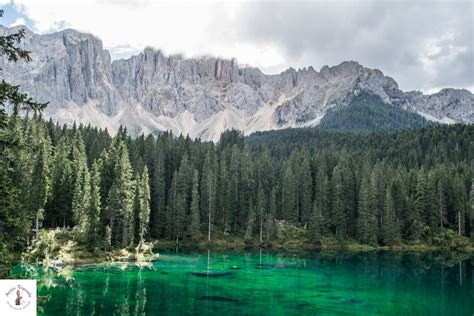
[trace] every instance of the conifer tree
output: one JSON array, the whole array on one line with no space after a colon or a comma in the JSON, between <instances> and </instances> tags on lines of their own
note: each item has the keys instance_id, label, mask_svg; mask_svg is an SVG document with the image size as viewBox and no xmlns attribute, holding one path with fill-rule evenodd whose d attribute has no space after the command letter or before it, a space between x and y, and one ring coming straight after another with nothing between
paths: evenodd
<instances>
[{"instance_id":1,"label":"conifer tree","mask_svg":"<svg viewBox=\"0 0 474 316\"><path fill-rule=\"evenodd\" d=\"M277 187L273 187L270 194L270 199L269 210L267 213L266 217L264 231L265 229L265 240L267 243L270 242L272 235L273 235L274 227L275 216L277 207Z\"/></svg>"},{"instance_id":2,"label":"conifer tree","mask_svg":"<svg viewBox=\"0 0 474 316\"><path fill-rule=\"evenodd\" d=\"M371 174L371 183L372 187L371 191L373 204L373 215L376 220L375 225L375 229L376 239L381 240L383 221L383 216L385 204L386 177L384 170L385 165L382 161L382 163L377 163L373 166Z\"/></svg>"},{"instance_id":3,"label":"conifer tree","mask_svg":"<svg viewBox=\"0 0 474 316\"><path fill-rule=\"evenodd\" d=\"M40 222L43 218L44 212L44 208L50 194L51 182L50 168L49 164L50 158L50 143L48 138L40 140L38 152L34 162L30 192L30 201L35 213L35 235L36 240L39 240L39 230Z\"/></svg>"},{"instance_id":4,"label":"conifer tree","mask_svg":"<svg viewBox=\"0 0 474 316\"><path fill-rule=\"evenodd\" d=\"M36 199L36 205L30 201L22 201L31 187L23 184L27 178L27 169L22 167L27 157L23 149L25 142L20 132L19 114L31 111L37 113L42 111L48 104L35 102L25 93L20 93L20 86L15 86L2 79L0 83L0 194L1 198L0 207L0 247L22 249L26 243L24 242L28 235L32 223L31 218L36 216L36 238L38 238L39 217L44 206L43 201L46 203L48 190L32 194ZM0 58L13 63L20 61L31 62L30 52L21 48L20 44L25 36L25 30L22 29L7 35L0 35ZM37 184L42 181L43 189L48 189L48 179L36 179ZM10 125L6 107L10 107L13 118ZM41 169L48 172L37 164L35 171L41 173ZM31 214L29 204L33 205L35 214ZM3 17L3 10L0 10L0 17ZM24 190L25 195L21 195Z\"/></svg>"},{"instance_id":5,"label":"conifer tree","mask_svg":"<svg viewBox=\"0 0 474 316\"><path fill-rule=\"evenodd\" d=\"M102 231L102 237L105 230L101 228L101 208L100 185L100 167L98 161L94 161L92 166L90 186L90 205L88 214L88 218L86 230L87 242L89 246L97 246Z\"/></svg>"},{"instance_id":6,"label":"conifer tree","mask_svg":"<svg viewBox=\"0 0 474 316\"><path fill-rule=\"evenodd\" d=\"M190 185L192 181L191 168L187 153L185 153L182 159L180 167L177 174L176 187L176 196L174 208L174 236L177 243L184 237L187 219L186 217L189 213L189 206L188 201L190 197Z\"/></svg>"},{"instance_id":7,"label":"conifer tree","mask_svg":"<svg viewBox=\"0 0 474 316\"><path fill-rule=\"evenodd\" d=\"M195 170L193 179L192 192L192 199L190 213L191 217L190 230L190 234L193 241L196 242L200 240L201 237L200 226L199 202L199 186L198 188L199 180L199 175L197 170Z\"/></svg>"},{"instance_id":8,"label":"conifer tree","mask_svg":"<svg viewBox=\"0 0 474 316\"><path fill-rule=\"evenodd\" d=\"M141 174L141 175L136 174L135 181L135 187L133 207L133 239L130 243L140 247L144 240L145 235L148 231L149 222L150 216L150 192L147 166L145 165Z\"/></svg>"},{"instance_id":9,"label":"conifer tree","mask_svg":"<svg viewBox=\"0 0 474 316\"><path fill-rule=\"evenodd\" d=\"M329 180L327 174L326 176L324 165L322 165L318 170L316 177L315 196L315 200L317 203L317 205L321 211L322 216L325 220L321 228L323 233L327 233L327 228L329 225L330 216L329 207Z\"/></svg>"},{"instance_id":10,"label":"conifer tree","mask_svg":"<svg viewBox=\"0 0 474 316\"><path fill-rule=\"evenodd\" d=\"M240 191L239 188L241 184L241 180L240 173L241 169L240 167L241 157L240 152L237 145L233 145L231 152L231 157L229 167L227 183L226 189L227 189L226 197L227 207L227 214L226 223L232 227L233 231L238 231L238 222L237 217L241 210L239 203L240 199L239 195Z\"/></svg>"},{"instance_id":11,"label":"conifer tree","mask_svg":"<svg viewBox=\"0 0 474 316\"><path fill-rule=\"evenodd\" d=\"M165 180L164 159L164 155L161 149L157 149L156 155L153 161L153 176L151 179L151 202L150 233L153 238L158 238L164 235L165 227L165 198L166 200L165 191Z\"/></svg>"},{"instance_id":12,"label":"conifer tree","mask_svg":"<svg viewBox=\"0 0 474 316\"><path fill-rule=\"evenodd\" d=\"M441 180L438 180L437 187L436 186L437 204L437 209L438 213L439 225L441 229L444 228L444 224L446 220L446 209L445 196L443 184Z\"/></svg>"},{"instance_id":13,"label":"conifer tree","mask_svg":"<svg viewBox=\"0 0 474 316\"><path fill-rule=\"evenodd\" d=\"M382 228L381 226L382 243L385 245L392 245L398 243L400 239L400 228L395 212L395 202L392 196L391 188L387 187L386 191L385 204L383 217Z\"/></svg>"},{"instance_id":14,"label":"conifer tree","mask_svg":"<svg viewBox=\"0 0 474 316\"><path fill-rule=\"evenodd\" d=\"M319 242L321 240L323 233L324 219L322 215L321 209L318 204L318 200L314 198L313 204L313 208L312 213L310 219L309 227L310 237L311 241L315 242Z\"/></svg>"},{"instance_id":15,"label":"conifer tree","mask_svg":"<svg viewBox=\"0 0 474 316\"><path fill-rule=\"evenodd\" d=\"M374 197L372 191L373 188L370 182L370 179L367 174L367 168L364 176L363 176L359 194L358 216L357 219L357 237L360 242L367 244L376 244L376 231L375 204Z\"/></svg>"},{"instance_id":16,"label":"conifer tree","mask_svg":"<svg viewBox=\"0 0 474 316\"><path fill-rule=\"evenodd\" d=\"M175 169L172 179L170 187L168 194L168 198L166 206L166 234L168 239L171 240L175 236L176 228L175 229L176 223L176 219L175 212L177 205L177 194L178 194L176 185L178 176L177 177L177 172Z\"/></svg>"},{"instance_id":17,"label":"conifer tree","mask_svg":"<svg viewBox=\"0 0 474 316\"><path fill-rule=\"evenodd\" d=\"M132 212L132 221L131 223L132 227L131 229L133 233L132 236L131 245L135 246L139 244L140 234L141 229L140 222L140 214L142 207L141 202L142 204L141 194L142 196L141 189L142 191L140 177L137 173L135 176L134 183L133 207Z\"/></svg>"},{"instance_id":18,"label":"conifer tree","mask_svg":"<svg viewBox=\"0 0 474 316\"><path fill-rule=\"evenodd\" d=\"M409 222L408 232L407 232L410 239L417 242L421 239L423 227L422 216L426 212L429 207L429 203L428 199L429 197L427 193L427 181L424 169L418 172L415 193L415 198L412 204L412 208L409 214L408 222Z\"/></svg>"},{"instance_id":19,"label":"conifer tree","mask_svg":"<svg viewBox=\"0 0 474 316\"><path fill-rule=\"evenodd\" d=\"M309 218L312 212L312 188L313 182L311 173L309 153L306 147L299 155L299 161L297 175L298 183L298 187L297 192L299 205L298 209L300 210L299 219L303 224L305 228L309 221Z\"/></svg>"},{"instance_id":20,"label":"conifer tree","mask_svg":"<svg viewBox=\"0 0 474 316\"><path fill-rule=\"evenodd\" d=\"M73 162L72 160L74 183L72 201L72 210L74 222L81 233L85 233L87 225L88 217L87 215L90 208L90 175L87 164L87 160L85 152L85 149L81 134L77 131L74 137L74 141L72 153L73 157Z\"/></svg>"},{"instance_id":21,"label":"conifer tree","mask_svg":"<svg viewBox=\"0 0 474 316\"><path fill-rule=\"evenodd\" d=\"M263 243L263 236L264 222L267 215L267 197L265 196L265 192L262 185L259 185L257 191L257 203L256 207L257 207L258 218L259 232L259 237L260 243Z\"/></svg>"},{"instance_id":22,"label":"conifer tree","mask_svg":"<svg viewBox=\"0 0 474 316\"><path fill-rule=\"evenodd\" d=\"M174 218L174 235L177 245L179 242L179 240L183 239L185 230L186 212L186 197L183 192L178 191L176 194Z\"/></svg>"},{"instance_id":23,"label":"conifer tree","mask_svg":"<svg viewBox=\"0 0 474 316\"><path fill-rule=\"evenodd\" d=\"M139 242L143 242L144 238L149 231L150 217L150 192L148 170L146 164L143 169L142 174L140 178L141 197L140 222L140 227Z\"/></svg>"},{"instance_id":24,"label":"conifer tree","mask_svg":"<svg viewBox=\"0 0 474 316\"><path fill-rule=\"evenodd\" d=\"M111 243L113 247L118 246L125 247L129 245L131 240L131 217L133 203L132 176L132 172L128 154L128 150L125 144L122 140L117 141L116 155L116 159L114 162L114 178L109 193L107 204L108 213L110 221L111 237Z\"/></svg>"},{"instance_id":25,"label":"conifer tree","mask_svg":"<svg viewBox=\"0 0 474 316\"><path fill-rule=\"evenodd\" d=\"M464 184L459 176L455 176L453 184L453 205L456 216L456 226L458 234L460 235L464 234L465 230L465 221L466 209L467 199Z\"/></svg>"},{"instance_id":26,"label":"conifer tree","mask_svg":"<svg viewBox=\"0 0 474 316\"><path fill-rule=\"evenodd\" d=\"M250 242L252 240L253 236L253 234L256 222L256 216L252 201L252 199L249 204L249 211L247 220L247 224L245 234L245 238L246 242Z\"/></svg>"},{"instance_id":27,"label":"conifer tree","mask_svg":"<svg viewBox=\"0 0 474 316\"><path fill-rule=\"evenodd\" d=\"M334 228L334 232L337 238L342 239L346 235L347 231L347 215L345 211L344 196L344 191L342 173L341 169L337 165L333 171L333 176L331 180L332 204L332 211L333 213L332 224Z\"/></svg>"},{"instance_id":28,"label":"conifer tree","mask_svg":"<svg viewBox=\"0 0 474 316\"><path fill-rule=\"evenodd\" d=\"M470 236L472 241L474 241L474 179L470 181L473 183L471 184L470 197L469 202L470 220Z\"/></svg>"},{"instance_id":29,"label":"conifer tree","mask_svg":"<svg viewBox=\"0 0 474 316\"><path fill-rule=\"evenodd\" d=\"M66 223L70 224L72 201L71 199L73 190L72 185L72 177L73 173L72 168L72 163L69 158L70 154L70 147L68 143L68 138L65 136L60 139L56 149L52 164L51 187L52 187L51 198L48 204L47 211L47 217L51 226L59 226L66 227Z\"/></svg>"},{"instance_id":30,"label":"conifer tree","mask_svg":"<svg viewBox=\"0 0 474 316\"><path fill-rule=\"evenodd\" d=\"M283 178L282 187L282 215L285 220L292 223L297 224L296 211L296 183L293 171L291 165L287 164Z\"/></svg>"},{"instance_id":31,"label":"conifer tree","mask_svg":"<svg viewBox=\"0 0 474 316\"><path fill-rule=\"evenodd\" d=\"M255 178L255 173L253 160L249 147L245 146L241 154L239 175L240 179L238 190L238 199L237 212L234 216L234 225L237 227L241 227L245 226L245 219L248 215L250 199L254 196L256 191L258 191L258 184ZM262 192L262 199L266 200L259 201L261 205L257 205L259 222L263 224L263 220L261 210L265 212L267 205L265 205L267 202L264 192Z\"/></svg>"}]
</instances>

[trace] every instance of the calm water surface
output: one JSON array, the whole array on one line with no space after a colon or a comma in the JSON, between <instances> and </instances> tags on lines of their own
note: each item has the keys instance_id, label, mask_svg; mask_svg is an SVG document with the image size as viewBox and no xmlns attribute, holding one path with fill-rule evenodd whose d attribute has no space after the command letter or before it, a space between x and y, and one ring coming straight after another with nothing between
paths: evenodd
<instances>
[{"instance_id":1,"label":"calm water surface","mask_svg":"<svg viewBox=\"0 0 474 316\"><path fill-rule=\"evenodd\" d=\"M474 298L473 257L465 257L461 260L451 255L428 253L366 253L362 254L346 253L318 253L299 255L284 253L252 252L220 252L186 253L166 251L161 253L161 258L146 266L139 267L133 264L105 264L66 268L59 272L36 269L29 272L39 279L38 290L40 295L52 294L52 299L44 305L46 315L120 315L124 314L145 315L355 315L474 315Z\"/></svg>"}]
</instances>

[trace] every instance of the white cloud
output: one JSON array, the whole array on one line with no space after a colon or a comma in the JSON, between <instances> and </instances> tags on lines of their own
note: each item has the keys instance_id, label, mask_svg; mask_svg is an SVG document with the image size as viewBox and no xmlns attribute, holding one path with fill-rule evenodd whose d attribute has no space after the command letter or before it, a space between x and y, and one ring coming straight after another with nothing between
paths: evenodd
<instances>
[{"instance_id":1,"label":"white cloud","mask_svg":"<svg viewBox=\"0 0 474 316\"><path fill-rule=\"evenodd\" d=\"M25 19L20 17L21 18L16 19L10 26L11 27L21 25L25 25L26 23Z\"/></svg>"},{"instance_id":2,"label":"white cloud","mask_svg":"<svg viewBox=\"0 0 474 316\"><path fill-rule=\"evenodd\" d=\"M66 28L73 28L94 34L103 40L104 47L110 51L113 58L123 58L140 51L148 45L162 50L167 54L182 54L188 57L207 55L229 58L236 57L240 63L261 67L265 69L276 69L281 70L287 66L283 56L275 45L261 45L249 44L244 41L235 39L235 32L238 26L234 24L241 4L229 2L167 1L140 1L106 0L97 1L87 0L78 1L52 0L14 0L20 11L31 19L37 32L46 33Z\"/></svg>"},{"instance_id":3,"label":"white cloud","mask_svg":"<svg viewBox=\"0 0 474 316\"><path fill-rule=\"evenodd\" d=\"M227 58L236 57L239 63L259 67L265 72L274 73L282 71L291 66L297 68L311 65L318 68L325 64L335 64L348 59L358 60L365 65L378 68L394 77L403 89L416 89L427 90L435 86L470 87L474 85L472 79L467 78L471 69L465 67L466 62L472 65L472 42L473 16L469 17L468 10L456 5L441 4L422 0L414 1L373 1L369 0L348 2L340 0L328 1L285 2L280 0L274 2L242 0L238 2L229 1L167 0L163 1L141 0L13 0L17 9L34 22L34 31L45 33L67 28L73 28L94 34L103 40L104 47L109 49L113 58L123 58L140 51L147 46L158 48L168 54L182 54L188 57L210 55ZM452 38L440 38L441 30L447 30L453 34ZM464 2L462 6L473 9L474 5ZM463 44L470 39L471 45L464 48ZM10 2L5 0L0 0L0 4Z\"/></svg>"}]
</instances>

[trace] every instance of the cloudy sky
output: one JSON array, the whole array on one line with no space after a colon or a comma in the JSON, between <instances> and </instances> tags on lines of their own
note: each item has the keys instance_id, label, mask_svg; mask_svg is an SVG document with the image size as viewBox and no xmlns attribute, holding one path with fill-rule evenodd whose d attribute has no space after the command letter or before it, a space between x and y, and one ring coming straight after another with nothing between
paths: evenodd
<instances>
[{"instance_id":1,"label":"cloudy sky","mask_svg":"<svg viewBox=\"0 0 474 316\"><path fill-rule=\"evenodd\" d=\"M474 92L474 1L429 1L425 0L375 1L362 0L342 1L206 1L99 0L0 0L0 7L6 12L0 23L7 26L25 24L35 32L48 33L67 28L72 28L91 33L101 38L114 59L125 58L137 53L147 46L158 48L169 54L180 53L188 57L210 55L227 58L236 57L240 63L260 67L265 73L278 73L289 67L302 68L312 65L316 70L325 65L334 65L346 60L355 60L368 67L377 68L397 80L403 90L421 90L425 92L434 92L444 87L466 88Z\"/></svg>"}]
</instances>

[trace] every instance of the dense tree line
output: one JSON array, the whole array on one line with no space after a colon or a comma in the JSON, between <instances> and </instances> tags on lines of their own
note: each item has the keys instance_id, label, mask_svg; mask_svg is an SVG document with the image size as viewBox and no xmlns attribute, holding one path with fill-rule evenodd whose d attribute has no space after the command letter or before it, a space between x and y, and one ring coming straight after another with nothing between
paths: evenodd
<instances>
[{"instance_id":1,"label":"dense tree line","mask_svg":"<svg viewBox=\"0 0 474 316\"><path fill-rule=\"evenodd\" d=\"M22 251L32 238L38 239L40 228L72 227L87 246L107 248L139 245L146 239L191 240L195 242L243 235L248 242L270 243L274 235L276 225L293 225L308 230L311 241L316 244L324 237L334 237L340 240L357 239L360 243L390 245L406 241L432 242L446 229L455 230L459 235L474 236L473 200L474 130L473 125L434 126L392 134L360 135L324 132L317 129L303 129L257 134L247 139L238 131L229 131L223 134L219 143L215 144L168 133L131 138L123 127L112 138L106 130L81 125L70 128L43 121L40 112L47 105L35 103L17 87L2 81L0 87L0 250ZM29 60L29 53L16 47L25 33L20 32L0 37L0 53L13 62L22 59Z\"/></svg>"},{"instance_id":2,"label":"dense tree line","mask_svg":"<svg viewBox=\"0 0 474 316\"><path fill-rule=\"evenodd\" d=\"M347 106L329 110L321 120L318 129L357 133L386 132L393 132L406 129L424 127L430 123L419 114L404 110L400 107L387 104L377 95L362 92L358 95L353 97Z\"/></svg>"},{"instance_id":3,"label":"dense tree line","mask_svg":"<svg viewBox=\"0 0 474 316\"><path fill-rule=\"evenodd\" d=\"M225 132L218 144L174 136L166 132L158 136L144 135L132 139L122 127L112 139L106 131L88 126L67 127L43 121L40 116L27 120L14 115L8 119L8 128L15 132L19 146L15 153L14 164L9 173L18 195L14 218L5 232L11 246L17 248L26 243L31 229L37 225L44 228L75 227L89 246L122 247L139 244L145 239L191 240L195 242L243 235L249 242L264 243L271 242L276 226L283 223L307 229L312 242L317 243L324 237L331 236L343 240L351 238L366 244L392 245L407 241L432 242L446 227L468 237L474 233L472 207L474 193L471 167L474 127L463 125L430 127L392 135L377 135L378 142L366 141L364 136L328 133L323 135L324 146L297 144L284 154L276 142L249 146L240 131ZM410 146L414 139L419 146ZM353 149L354 141L360 147Z\"/></svg>"}]
</instances>

